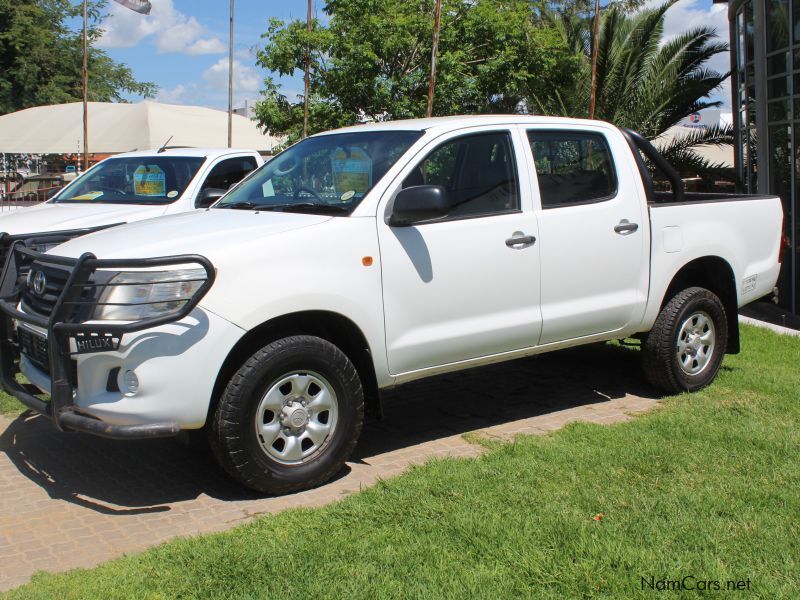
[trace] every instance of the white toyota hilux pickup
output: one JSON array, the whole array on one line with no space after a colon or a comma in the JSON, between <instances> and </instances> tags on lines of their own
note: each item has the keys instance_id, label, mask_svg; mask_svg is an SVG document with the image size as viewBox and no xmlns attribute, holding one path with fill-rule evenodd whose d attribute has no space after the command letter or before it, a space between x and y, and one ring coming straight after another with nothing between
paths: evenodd
<instances>
[{"instance_id":1,"label":"white toyota hilux pickup","mask_svg":"<svg viewBox=\"0 0 800 600\"><path fill-rule=\"evenodd\" d=\"M20 240L28 240L28 247L44 251L68 239L117 225L210 206L248 174L265 162L257 151L225 148L165 148L123 153L99 162L43 203L0 215L0 266L10 244Z\"/></svg>"},{"instance_id":2,"label":"white toyota hilux pickup","mask_svg":"<svg viewBox=\"0 0 800 600\"><path fill-rule=\"evenodd\" d=\"M204 427L219 463L233 478L261 492L282 493L320 484L338 472L358 440L365 411L377 408L382 389L424 377L588 343L639 335L647 380L668 393L697 390L713 381L726 352L739 352L737 308L771 292L778 276L782 210L778 197L685 194L678 175L643 137L599 121L517 116L475 116L403 121L365 125L316 135L299 142L256 171L211 208L123 226L73 239L43 254L17 241L10 252L0 284L0 361L4 388L59 427L115 438L159 437ZM671 180L672 193L654 193L644 156ZM18 369L31 383L17 383Z\"/></svg>"}]
</instances>

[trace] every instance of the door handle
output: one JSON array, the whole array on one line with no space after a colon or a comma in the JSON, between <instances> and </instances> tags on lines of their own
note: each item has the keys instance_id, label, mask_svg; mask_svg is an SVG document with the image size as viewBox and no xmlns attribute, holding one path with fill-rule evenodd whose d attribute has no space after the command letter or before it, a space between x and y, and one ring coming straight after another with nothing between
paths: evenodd
<instances>
[{"instance_id":1,"label":"door handle","mask_svg":"<svg viewBox=\"0 0 800 600\"><path fill-rule=\"evenodd\" d=\"M513 233L511 237L506 240L505 243L509 248L518 249L522 249L533 245L536 241L536 237L531 235L526 235L522 232L518 231Z\"/></svg>"},{"instance_id":2,"label":"door handle","mask_svg":"<svg viewBox=\"0 0 800 600\"><path fill-rule=\"evenodd\" d=\"M638 230L638 224L629 222L627 219L622 219L619 224L614 227L614 231L621 235L628 235Z\"/></svg>"}]
</instances>

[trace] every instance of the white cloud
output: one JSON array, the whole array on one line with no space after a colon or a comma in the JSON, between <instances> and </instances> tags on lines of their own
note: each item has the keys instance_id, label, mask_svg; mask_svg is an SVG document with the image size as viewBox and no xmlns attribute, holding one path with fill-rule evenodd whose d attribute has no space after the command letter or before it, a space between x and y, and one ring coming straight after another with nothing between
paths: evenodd
<instances>
[{"instance_id":1,"label":"white cloud","mask_svg":"<svg viewBox=\"0 0 800 600\"><path fill-rule=\"evenodd\" d=\"M208 35L207 29L195 19L177 10L173 5L173 0L153 0L150 16L143 16L115 3L111 3L109 16L100 24L104 31L98 45L105 48L118 48L135 46L146 38L153 38L158 53L181 53L193 55L210 54L218 54L226 51L227 47L219 38Z\"/></svg>"},{"instance_id":2,"label":"white cloud","mask_svg":"<svg viewBox=\"0 0 800 600\"><path fill-rule=\"evenodd\" d=\"M680 0L666 12L662 42L667 41L679 34L691 29L703 26L715 29L719 41L729 42L728 4L713 4L708 0ZM724 52L713 57L705 66L724 74L730 70L730 52ZM731 108L731 95L730 78L727 78L720 88L713 94L712 99L723 102L723 108ZM661 0L647 2L646 7L651 8L663 4Z\"/></svg>"},{"instance_id":3,"label":"white cloud","mask_svg":"<svg viewBox=\"0 0 800 600\"><path fill-rule=\"evenodd\" d=\"M234 60L234 90L238 93L258 92L261 82L261 78L255 68L245 65L240 60ZM202 76L207 85L212 89L227 89L228 83L228 75L229 71L227 58L222 58L215 63L203 72Z\"/></svg>"},{"instance_id":4,"label":"white cloud","mask_svg":"<svg viewBox=\"0 0 800 600\"><path fill-rule=\"evenodd\" d=\"M182 104L192 96L191 91L188 87L182 84L179 84L170 89L160 89L155 99L158 102L170 104Z\"/></svg>"}]
</instances>

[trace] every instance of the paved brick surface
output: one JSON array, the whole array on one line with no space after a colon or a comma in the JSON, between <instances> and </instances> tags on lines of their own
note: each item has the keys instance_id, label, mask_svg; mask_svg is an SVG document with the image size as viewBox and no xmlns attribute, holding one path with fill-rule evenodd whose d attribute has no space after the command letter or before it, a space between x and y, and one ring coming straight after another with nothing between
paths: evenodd
<instances>
[{"instance_id":1,"label":"paved brick surface","mask_svg":"<svg viewBox=\"0 0 800 600\"><path fill-rule=\"evenodd\" d=\"M384 420L367 423L354 456L337 479L322 487L285 497L261 498L225 478L207 456L198 455L177 440L116 442L79 434L57 433L44 418L25 414L13 420L0 418L0 590L25 583L36 570L60 571L76 567L89 567L121 555L136 552L174 537L224 530L256 516L289 508L322 506L435 457L476 457L483 449L466 441L462 434L469 432L504 440L519 434L542 434L578 420L607 424L621 421L656 404L654 391L642 385L636 353L619 348L595 345L440 377L403 386L384 395Z\"/></svg>"}]
</instances>

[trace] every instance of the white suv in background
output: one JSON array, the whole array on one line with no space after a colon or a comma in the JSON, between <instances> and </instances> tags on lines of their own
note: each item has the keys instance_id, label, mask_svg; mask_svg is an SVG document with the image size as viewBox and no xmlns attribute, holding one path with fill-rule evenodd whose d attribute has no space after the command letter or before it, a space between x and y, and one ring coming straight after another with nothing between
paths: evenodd
<instances>
[{"instance_id":1,"label":"white suv in background","mask_svg":"<svg viewBox=\"0 0 800 600\"><path fill-rule=\"evenodd\" d=\"M137 151L116 155L97 164L70 183L47 202L0 216L0 256L4 255L7 248L13 241L39 236L38 244L32 244L40 250L87 232L112 226L210 206L249 173L265 163L258 151L226 148L165 148L160 150ZM47 240L41 238L41 234L51 234Z\"/></svg>"}]
</instances>

